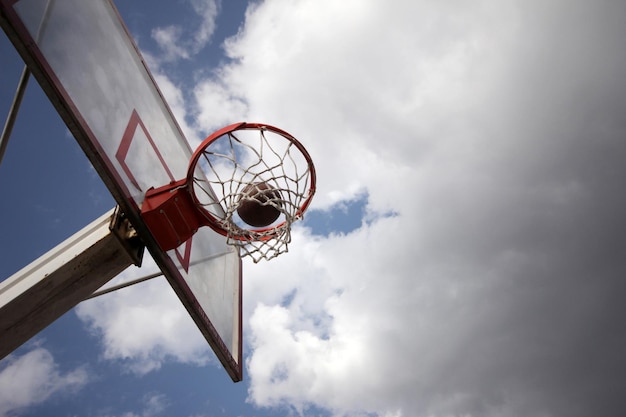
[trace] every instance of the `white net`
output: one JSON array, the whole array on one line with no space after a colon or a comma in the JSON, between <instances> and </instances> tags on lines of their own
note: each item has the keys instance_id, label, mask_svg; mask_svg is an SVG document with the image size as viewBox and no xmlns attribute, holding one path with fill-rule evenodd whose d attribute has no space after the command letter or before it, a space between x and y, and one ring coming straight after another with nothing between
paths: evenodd
<instances>
[{"instance_id":1,"label":"white net","mask_svg":"<svg viewBox=\"0 0 626 417\"><path fill-rule=\"evenodd\" d=\"M270 126L260 125L246 125L253 126L223 134L210 142L202 152L196 163L191 184L191 192L195 202L210 222L225 232L229 244L239 246L242 256L250 256L255 263L262 259L268 260L287 251L291 238L291 224L301 218L313 194L315 177L314 169L306 150L291 136ZM244 221L238 212L241 205L252 200L263 206L270 206L279 212L275 221L261 228L251 226ZM269 197L261 198L250 194L249 184L266 184L271 190Z\"/></svg>"}]
</instances>

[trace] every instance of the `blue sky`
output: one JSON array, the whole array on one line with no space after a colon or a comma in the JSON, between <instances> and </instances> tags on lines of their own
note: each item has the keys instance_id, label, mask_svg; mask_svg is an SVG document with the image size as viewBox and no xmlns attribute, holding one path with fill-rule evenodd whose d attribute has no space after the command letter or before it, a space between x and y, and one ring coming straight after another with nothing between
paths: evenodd
<instances>
[{"instance_id":1,"label":"blue sky","mask_svg":"<svg viewBox=\"0 0 626 417\"><path fill-rule=\"evenodd\" d=\"M182 0L175 2L120 2L117 6L192 146L216 129L239 120L260 121L281 127L299 138L315 159L319 188L307 219L294 228L290 252L270 262L244 263L244 381L234 385L211 353L162 277L82 304L0 362L0 417L53 415L113 417L204 416L543 416L622 415L626 405L622 392L626 379L624 308L626 260L625 139L626 7L623 1L601 0L596 2L492 0L478 2L274 0L254 2ZM113 199L35 81L31 79L0 173L0 276L4 279L114 206ZM0 114L6 115L23 64L4 34L0 38ZM146 271L126 270L122 278L139 275L155 267L147 260Z\"/></svg>"}]
</instances>

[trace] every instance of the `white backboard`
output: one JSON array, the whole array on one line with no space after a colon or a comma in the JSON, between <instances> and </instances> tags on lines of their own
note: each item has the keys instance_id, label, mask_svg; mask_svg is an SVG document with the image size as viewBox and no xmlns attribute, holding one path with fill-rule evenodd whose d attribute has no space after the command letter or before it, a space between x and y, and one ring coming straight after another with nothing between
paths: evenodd
<instances>
[{"instance_id":1,"label":"white backboard","mask_svg":"<svg viewBox=\"0 0 626 417\"><path fill-rule=\"evenodd\" d=\"M238 250L226 244L226 238L207 228L202 228L193 237L176 249L166 252L161 251L140 216L140 209L146 191L185 177L192 151L114 5L109 0L0 0L2 26L116 200L139 234L176 293L234 381L242 379L241 310L241 263Z\"/></svg>"}]
</instances>

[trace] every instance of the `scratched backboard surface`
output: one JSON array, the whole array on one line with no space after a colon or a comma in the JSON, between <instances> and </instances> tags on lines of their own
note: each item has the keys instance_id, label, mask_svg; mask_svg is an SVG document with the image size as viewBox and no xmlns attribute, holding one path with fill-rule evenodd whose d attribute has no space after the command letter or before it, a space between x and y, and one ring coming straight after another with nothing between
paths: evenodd
<instances>
[{"instance_id":1,"label":"scratched backboard surface","mask_svg":"<svg viewBox=\"0 0 626 417\"><path fill-rule=\"evenodd\" d=\"M238 251L225 243L227 239L208 228L202 228L189 240L176 249L163 253L140 218L140 208L146 191L185 177L192 151L187 142L114 5L109 0L0 0L2 26L119 204L140 234L151 254L233 380L242 379L241 322L241 263Z\"/></svg>"}]
</instances>

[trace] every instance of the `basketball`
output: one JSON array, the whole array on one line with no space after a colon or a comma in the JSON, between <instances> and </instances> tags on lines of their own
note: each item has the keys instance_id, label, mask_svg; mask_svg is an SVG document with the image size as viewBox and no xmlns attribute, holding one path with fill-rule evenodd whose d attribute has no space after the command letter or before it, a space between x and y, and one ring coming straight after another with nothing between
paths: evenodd
<instances>
[{"instance_id":1,"label":"basketball","mask_svg":"<svg viewBox=\"0 0 626 417\"><path fill-rule=\"evenodd\" d=\"M247 185L244 189L240 198L237 212L240 218L247 224L254 227L265 227L270 225L277 220L281 213L277 207L282 207L281 196L278 190L277 190L264 181Z\"/></svg>"}]
</instances>

